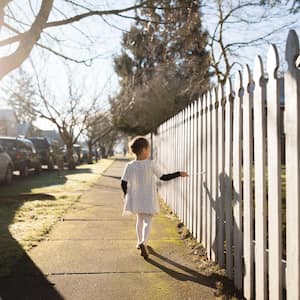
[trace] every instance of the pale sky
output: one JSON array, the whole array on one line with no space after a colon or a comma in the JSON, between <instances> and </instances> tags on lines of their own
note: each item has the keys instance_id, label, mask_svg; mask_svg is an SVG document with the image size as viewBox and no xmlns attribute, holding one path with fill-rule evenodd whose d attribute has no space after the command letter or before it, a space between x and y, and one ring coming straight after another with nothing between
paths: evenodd
<instances>
[{"instance_id":1,"label":"pale sky","mask_svg":"<svg viewBox=\"0 0 300 300\"><path fill-rule=\"evenodd\" d=\"M107 101L108 96L118 93L118 79L113 69L113 57L119 53L121 48L120 44L122 33L123 32L115 28L120 28L128 30L132 21L113 16L107 16L105 22L99 17L94 17L73 25L82 30L86 35L93 36L93 42L91 42L71 26L67 26L60 30L54 29L48 30L47 33L53 34L63 41L60 46L65 54L75 58L85 58L96 55L100 55L91 67L75 64L70 64L72 70L73 78L77 86L83 89L84 98L86 102L96 93L102 92L100 107L104 109L108 108ZM250 40L276 29L283 25L293 23L292 27L300 34L300 27L299 14L296 16L286 14L286 7L284 5L271 11L277 16L270 20L251 25L247 24L234 24L230 25L226 28L225 35L226 41L231 42ZM41 77L46 81L51 94L56 98L58 105L62 105L65 100L67 83L67 78L64 65L62 59L36 48L32 52L31 57ZM237 52L238 57L233 58L242 64L249 63L251 67L256 54L261 54L264 58L269 46L266 42L256 47L241 48ZM215 25L216 21L215 11L212 3L215 1L208 1L204 2L207 6L203 10L203 27L208 29L208 31L212 31ZM124 0L98 1L94 0L90 2L95 4L99 9L124 6L125 7L130 5L135 1L129 0ZM270 41L276 43L283 50L288 31L288 27L275 34L271 37ZM253 15L258 16L264 12L260 9L251 9L244 11L245 17L249 18ZM31 61L27 60L23 65L25 70L32 73ZM46 129L50 127L45 121L37 122L38 126ZM62 18L57 11L52 15L52 19L58 18ZM5 103L0 99L0 105L4 107ZM60 48L54 43L55 50ZM21 2L26 0L17 1L20 6ZM6 77L4 82L10 78ZM48 37L45 36L41 41ZM36 0L35 3L40 2Z\"/></svg>"}]
</instances>

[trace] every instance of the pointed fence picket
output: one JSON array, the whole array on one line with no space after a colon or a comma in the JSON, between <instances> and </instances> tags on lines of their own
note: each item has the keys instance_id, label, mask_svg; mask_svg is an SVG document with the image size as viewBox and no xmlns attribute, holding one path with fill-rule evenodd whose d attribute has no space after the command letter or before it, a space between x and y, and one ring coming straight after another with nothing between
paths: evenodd
<instances>
[{"instance_id":1,"label":"pointed fence picket","mask_svg":"<svg viewBox=\"0 0 300 300\"><path fill-rule=\"evenodd\" d=\"M282 251L281 247L282 241L282 207L281 200L282 196L281 189L281 149L280 126L281 122L280 115L280 84L277 72L279 67L279 56L276 47L272 46L268 52L267 71L269 75L267 87L267 131L268 135L267 144L268 151L267 152L267 161L273 163L268 163L268 198L272 201L268 201L268 217L269 239L269 261L273 263L269 263L269 299L279 300L282 296L282 267L281 263L282 255Z\"/></svg>"},{"instance_id":2,"label":"pointed fence picket","mask_svg":"<svg viewBox=\"0 0 300 300\"><path fill-rule=\"evenodd\" d=\"M225 90L225 97L226 101L225 106L225 163L224 174L220 174L223 184L224 188L224 192L222 196L224 200L225 222L226 226L225 227L226 254L226 271L229 278L233 278L233 268L232 245L232 154L232 133L233 129L232 108L233 93L232 92L232 83L230 78L226 83Z\"/></svg>"},{"instance_id":3,"label":"pointed fence picket","mask_svg":"<svg viewBox=\"0 0 300 300\"><path fill-rule=\"evenodd\" d=\"M253 233L253 184L252 176L253 166L253 119L252 115L253 109L253 84L252 75L249 66L246 64L243 74L243 85L245 89L245 94L243 98L243 175L243 246L244 268L244 296L248 299L253 299L254 291L253 292L254 286L254 265L253 242L254 238Z\"/></svg>"},{"instance_id":4,"label":"pointed fence picket","mask_svg":"<svg viewBox=\"0 0 300 300\"><path fill-rule=\"evenodd\" d=\"M287 39L285 57L289 68L284 75L280 70L279 54L276 46L272 45L268 53L265 67L260 56L255 57L253 73L247 64L242 71L236 72L234 78L228 79L224 86L218 86L200 97L176 115L160 125L152 139L153 157L165 173L177 170L190 172L189 178L159 184L159 193L194 236L206 250L208 257L226 269L227 276L233 279L236 287L243 291L245 299L284 299L291 300L300 299L300 71L299 40L295 31L290 31Z\"/></svg>"},{"instance_id":5,"label":"pointed fence picket","mask_svg":"<svg viewBox=\"0 0 300 300\"><path fill-rule=\"evenodd\" d=\"M218 156L218 173L217 177L219 189L218 191L217 208L216 212L217 216L217 227L216 231L217 243L217 261L220 267L224 268L225 266L224 242L225 238L225 231L224 227L225 223L224 202L224 181L221 179L224 173L225 163L225 156L224 158L225 150L225 123L224 119L225 113L225 101L224 90L217 86L218 92L219 103L218 108L218 127L219 129L217 135L218 143L218 150L217 148Z\"/></svg>"},{"instance_id":6,"label":"pointed fence picket","mask_svg":"<svg viewBox=\"0 0 300 300\"><path fill-rule=\"evenodd\" d=\"M299 122L300 110L300 69L299 42L298 37L295 31L290 31L287 42L286 49L286 59L288 63L288 70L285 76L285 95L286 99L285 106L286 146L286 229L286 237L287 251L286 255L287 263L287 287L287 299L300 299L300 126Z\"/></svg>"},{"instance_id":7,"label":"pointed fence picket","mask_svg":"<svg viewBox=\"0 0 300 300\"><path fill-rule=\"evenodd\" d=\"M205 249L207 245L207 230L206 232L207 226L207 199L206 188L205 188L207 184L207 95L204 95L202 99L203 103L203 107L202 134L203 143L202 148L202 173L203 171L202 178L202 186L200 187L202 190L202 237L201 241Z\"/></svg>"},{"instance_id":8,"label":"pointed fence picket","mask_svg":"<svg viewBox=\"0 0 300 300\"><path fill-rule=\"evenodd\" d=\"M235 74L235 86L234 90L235 97L233 113L233 181L233 199L232 197L233 205L233 234L234 256L234 282L237 288L240 289L242 288L242 283L243 279L242 272L242 211L241 213L242 206L241 202L242 198L242 183L241 179L242 165L242 114L241 110L243 99L243 94L244 92L242 84L242 75L240 71Z\"/></svg>"},{"instance_id":9,"label":"pointed fence picket","mask_svg":"<svg viewBox=\"0 0 300 300\"><path fill-rule=\"evenodd\" d=\"M202 188L202 150L203 141L202 130L202 123L203 115L202 111L203 105L202 98L198 98L198 122L197 126L198 126L197 136L198 152L197 175L197 201L198 205L197 210L197 233L196 237L198 242L200 242L202 237L202 219L203 221L202 214L202 198L203 200L201 186Z\"/></svg>"},{"instance_id":10,"label":"pointed fence picket","mask_svg":"<svg viewBox=\"0 0 300 300\"><path fill-rule=\"evenodd\" d=\"M217 151L218 145L218 117L217 112L218 94L218 90L214 88L212 96L213 96L212 103L212 130L211 135L212 139L211 143L212 149L212 161L211 168L212 166L211 175L211 232L211 243L212 241L211 250L211 258L214 262L216 259L216 225L217 227L216 214L217 209L216 207L217 203L218 191L218 155Z\"/></svg>"}]
</instances>

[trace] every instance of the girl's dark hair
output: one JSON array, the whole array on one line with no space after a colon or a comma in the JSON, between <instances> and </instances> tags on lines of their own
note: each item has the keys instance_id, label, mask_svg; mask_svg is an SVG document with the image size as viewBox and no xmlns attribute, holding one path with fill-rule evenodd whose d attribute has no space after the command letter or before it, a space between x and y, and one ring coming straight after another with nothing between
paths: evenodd
<instances>
[{"instance_id":1,"label":"girl's dark hair","mask_svg":"<svg viewBox=\"0 0 300 300\"><path fill-rule=\"evenodd\" d=\"M130 142L129 146L131 150L134 154L139 155L142 151L144 148L148 148L149 147L149 143L147 139L141 136L137 136Z\"/></svg>"}]
</instances>

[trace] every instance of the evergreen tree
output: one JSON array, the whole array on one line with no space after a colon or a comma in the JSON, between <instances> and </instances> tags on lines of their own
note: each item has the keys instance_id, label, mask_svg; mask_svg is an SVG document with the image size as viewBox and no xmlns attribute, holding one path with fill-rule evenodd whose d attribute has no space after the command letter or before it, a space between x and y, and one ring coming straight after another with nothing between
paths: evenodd
<instances>
[{"instance_id":1,"label":"evergreen tree","mask_svg":"<svg viewBox=\"0 0 300 300\"><path fill-rule=\"evenodd\" d=\"M210 60L209 54L206 49L207 41L207 33L202 30L201 24L200 1L192 0L156 0L146 9L142 9L136 13L136 23L131 27L130 31L124 34L122 44L123 49L121 54L115 58L115 70L120 79L121 90L117 96L111 99L113 120L116 126L123 131L132 134L144 134L150 131L155 131L159 124L175 114L209 88L209 82L210 74L209 70Z\"/></svg>"}]
</instances>

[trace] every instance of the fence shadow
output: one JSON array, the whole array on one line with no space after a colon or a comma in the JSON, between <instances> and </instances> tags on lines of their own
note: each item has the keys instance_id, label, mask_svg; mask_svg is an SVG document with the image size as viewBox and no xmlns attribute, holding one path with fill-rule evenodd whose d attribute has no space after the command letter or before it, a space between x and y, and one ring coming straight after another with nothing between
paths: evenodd
<instances>
[{"instance_id":1,"label":"fence shadow","mask_svg":"<svg viewBox=\"0 0 300 300\"><path fill-rule=\"evenodd\" d=\"M239 235L241 234L241 230L237 225L234 219L233 214L233 207L237 204L235 200L239 199L239 194L235 191L232 178L223 172L219 174L218 178L219 187L218 185L219 196L216 201L214 198L211 191L205 182L203 184L207 194L208 199L210 203L211 210L215 210L215 217L216 215L215 224L216 232L215 239L211 241L211 248L215 253L218 262L224 262L225 265L220 267L231 265L232 271L234 267L233 263L234 259L234 234ZM226 201L230 201L231 219L232 225L226 236L226 224L228 224L228 220L226 223L226 217L225 204L229 202ZM217 250L222 242L223 248L222 257L218 257L221 252ZM227 239L230 239L231 246L230 250L226 248L227 244L228 244ZM226 258L228 259L229 255L231 260L230 262L226 262ZM217 231L220 229L224 231L221 233ZM221 238L218 236L222 236L222 240L217 240ZM244 270L244 264L241 269ZM224 224L218 224L219 222Z\"/></svg>"}]
</instances>

